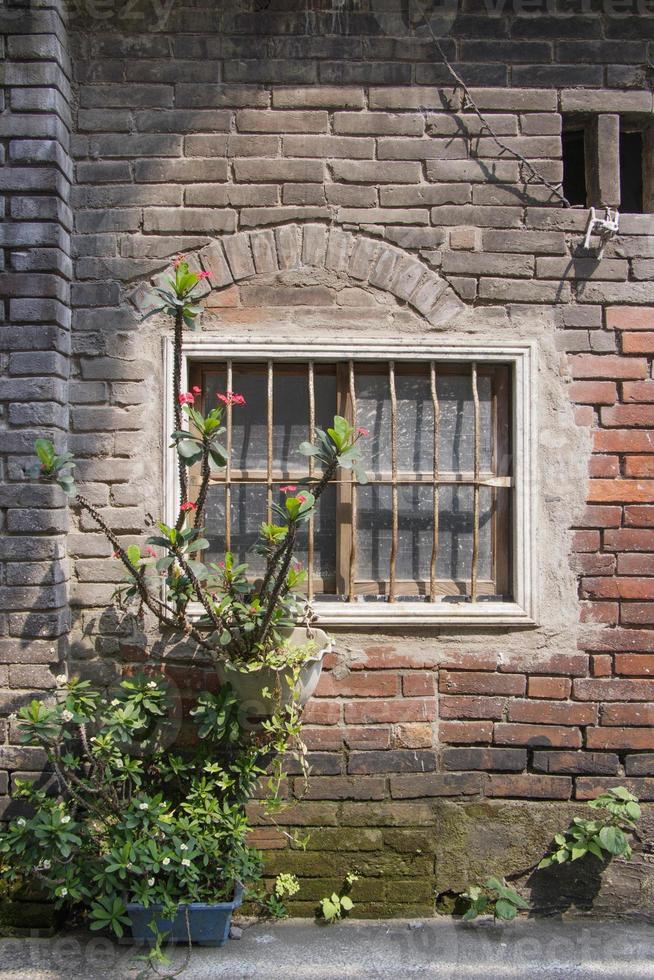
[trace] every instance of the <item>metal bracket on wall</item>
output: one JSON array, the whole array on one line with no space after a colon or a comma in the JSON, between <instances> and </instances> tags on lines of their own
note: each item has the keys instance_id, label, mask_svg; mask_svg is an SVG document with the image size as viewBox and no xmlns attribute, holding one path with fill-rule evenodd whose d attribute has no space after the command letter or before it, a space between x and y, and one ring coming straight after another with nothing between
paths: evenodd
<instances>
[{"instance_id":1,"label":"metal bracket on wall","mask_svg":"<svg viewBox=\"0 0 654 980\"><path fill-rule=\"evenodd\" d=\"M591 239L593 235L599 236L600 242L596 252L596 258L601 259L606 245L611 238L619 232L619 226L620 216L618 211L608 208L605 209L605 216L602 218L597 215L595 208L591 207L590 209L584 242L584 249L591 250Z\"/></svg>"}]
</instances>

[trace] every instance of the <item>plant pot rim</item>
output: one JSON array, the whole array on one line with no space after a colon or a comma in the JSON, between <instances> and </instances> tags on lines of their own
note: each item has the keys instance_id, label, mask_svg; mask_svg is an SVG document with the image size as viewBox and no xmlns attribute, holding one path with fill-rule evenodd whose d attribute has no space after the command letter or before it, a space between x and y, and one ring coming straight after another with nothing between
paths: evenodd
<instances>
[{"instance_id":1,"label":"plant pot rim","mask_svg":"<svg viewBox=\"0 0 654 980\"><path fill-rule=\"evenodd\" d=\"M244 885L240 882L236 882L234 888L234 896L231 901L215 902L198 902L180 903L177 907L176 915L187 909L190 911L197 910L232 910L241 906L243 899ZM153 903L147 906L137 902L131 902L126 904L127 911L151 911L156 914L163 910L163 906L158 903Z\"/></svg>"},{"instance_id":2,"label":"plant pot rim","mask_svg":"<svg viewBox=\"0 0 654 980\"><path fill-rule=\"evenodd\" d=\"M288 665L281 664L277 666L273 666L269 664L263 663L250 667L246 670L241 670L238 664L226 657L221 657L217 660L220 666L235 672L250 674L265 669L278 673L288 671ZM323 640L318 637L317 638L323 645L316 653L306 659L302 664L303 667L309 664L322 661L326 655L333 650L335 643L335 639L320 628L317 628L312 631L316 634L322 634ZM303 629L302 626L290 628L287 632L287 636L291 636L296 629ZM308 636L308 641L312 638Z\"/></svg>"}]
</instances>

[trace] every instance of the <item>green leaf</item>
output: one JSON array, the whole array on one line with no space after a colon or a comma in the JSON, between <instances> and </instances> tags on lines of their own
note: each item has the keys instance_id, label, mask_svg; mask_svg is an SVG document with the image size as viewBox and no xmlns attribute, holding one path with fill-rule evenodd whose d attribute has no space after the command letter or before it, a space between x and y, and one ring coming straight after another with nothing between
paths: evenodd
<instances>
[{"instance_id":1,"label":"green leaf","mask_svg":"<svg viewBox=\"0 0 654 980\"><path fill-rule=\"evenodd\" d=\"M571 856L571 861L577 860L585 855L588 851L587 846L573 845L570 850Z\"/></svg>"},{"instance_id":2,"label":"green leaf","mask_svg":"<svg viewBox=\"0 0 654 980\"><path fill-rule=\"evenodd\" d=\"M495 904L495 912L496 916L504 920L513 920L517 914L517 909L512 903L503 899L499 899Z\"/></svg>"},{"instance_id":3,"label":"green leaf","mask_svg":"<svg viewBox=\"0 0 654 980\"><path fill-rule=\"evenodd\" d=\"M35 451L39 459L44 466L51 468L54 461L55 454L54 445L50 440L42 439L37 439L34 444Z\"/></svg>"},{"instance_id":4,"label":"green leaf","mask_svg":"<svg viewBox=\"0 0 654 980\"><path fill-rule=\"evenodd\" d=\"M354 903L349 896L341 896L340 903L343 910L350 911L354 908Z\"/></svg>"},{"instance_id":5,"label":"green leaf","mask_svg":"<svg viewBox=\"0 0 654 980\"><path fill-rule=\"evenodd\" d=\"M623 854L627 846L627 840L624 834L619 828L608 826L601 829L599 833L599 841L603 848L613 855L618 855Z\"/></svg>"},{"instance_id":6,"label":"green leaf","mask_svg":"<svg viewBox=\"0 0 654 980\"><path fill-rule=\"evenodd\" d=\"M631 819L636 820L640 819L641 815L641 808L636 802L628 801L625 808L628 815Z\"/></svg>"},{"instance_id":7,"label":"green leaf","mask_svg":"<svg viewBox=\"0 0 654 980\"><path fill-rule=\"evenodd\" d=\"M298 447L298 452L306 456L316 456L320 454L320 449L316 446L307 441L303 441Z\"/></svg>"}]
</instances>

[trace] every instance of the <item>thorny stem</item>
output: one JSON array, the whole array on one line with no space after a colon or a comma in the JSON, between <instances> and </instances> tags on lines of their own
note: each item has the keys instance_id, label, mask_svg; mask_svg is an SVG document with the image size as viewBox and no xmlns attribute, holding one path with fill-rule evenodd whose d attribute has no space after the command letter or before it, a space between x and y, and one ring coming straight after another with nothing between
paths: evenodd
<instances>
[{"instance_id":1,"label":"thorny stem","mask_svg":"<svg viewBox=\"0 0 654 980\"><path fill-rule=\"evenodd\" d=\"M221 628L222 624L219 618L216 614L211 604L207 599L198 579L183 555L179 550L174 549L175 557L183 571L193 586L198 598L215 627Z\"/></svg>"},{"instance_id":2,"label":"thorny stem","mask_svg":"<svg viewBox=\"0 0 654 980\"><path fill-rule=\"evenodd\" d=\"M203 453L201 463L201 483L199 492L196 501L196 506L194 526L198 528L203 525L203 512L206 500L211 473L209 457L209 450L206 441L203 447Z\"/></svg>"},{"instance_id":3,"label":"thorny stem","mask_svg":"<svg viewBox=\"0 0 654 980\"><path fill-rule=\"evenodd\" d=\"M183 312L182 308L177 308L175 315L174 330L174 354L173 377L173 402L175 425L177 431L182 430L182 407L180 403L183 330ZM186 503L188 496L186 465L178 454L178 469L179 473L181 504ZM183 511L178 518L178 530L183 522Z\"/></svg>"},{"instance_id":4,"label":"thorny stem","mask_svg":"<svg viewBox=\"0 0 654 980\"><path fill-rule=\"evenodd\" d=\"M143 580L142 574L132 563L115 535L107 525L93 506L81 494L77 494L75 500L94 520L114 547L115 552L127 569L133 579L143 603L157 618L164 625L175 630L181 631L205 649L212 651L213 647L202 634L182 615L178 615L164 603L152 596Z\"/></svg>"}]
</instances>

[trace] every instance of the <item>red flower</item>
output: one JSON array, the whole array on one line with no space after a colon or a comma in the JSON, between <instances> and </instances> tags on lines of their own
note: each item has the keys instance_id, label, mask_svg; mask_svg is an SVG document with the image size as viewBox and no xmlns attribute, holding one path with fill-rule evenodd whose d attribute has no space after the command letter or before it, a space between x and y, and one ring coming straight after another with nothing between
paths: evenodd
<instances>
[{"instance_id":1,"label":"red flower","mask_svg":"<svg viewBox=\"0 0 654 980\"><path fill-rule=\"evenodd\" d=\"M146 547L146 554L151 557L156 557L156 553L155 549L151 546Z\"/></svg>"},{"instance_id":2,"label":"red flower","mask_svg":"<svg viewBox=\"0 0 654 980\"><path fill-rule=\"evenodd\" d=\"M290 493L294 492L297 488L296 485L284 485L279 488L280 492L286 493Z\"/></svg>"},{"instance_id":3,"label":"red flower","mask_svg":"<svg viewBox=\"0 0 654 980\"><path fill-rule=\"evenodd\" d=\"M195 511L197 508L196 502L188 501L181 505L180 509L182 512L191 511Z\"/></svg>"},{"instance_id":4,"label":"red flower","mask_svg":"<svg viewBox=\"0 0 654 980\"><path fill-rule=\"evenodd\" d=\"M300 503L302 503L306 502L306 496L303 494L298 494L296 498Z\"/></svg>"},{"instance_id":5,"label":"red flower","mask_svg":"<svg viewBox=\"0 0 654 980\"><path fill-rule=\"evenodd\" d=\"M190 392L183 392L179 394L178 400L180 405L184 405L186 404L193 405L195 401L195 396Z\"/></svg>"},{"instance_id":6,"label":"red flower","mask_svg":"<svg viewBox=\"0 0 654 980\"><path fill-rule=\"evenodd\" d=\"M209 279L211 274L210 273L206 271L201 271L203 272L197 273L198 279L198 281L204 279Z\"/></svg>"},{"instance_id":7,"label":"red flower","mask_svg":"<svg viewBox=\"0 0 654 980\"><path fill-rule=\"evenodd\" d=\"M357 428L357 430L358 436L364 436L364 437L369 435L369 430L365 428L361 427Z\"/></svg>"},{"instance_id":8,"label":"red flower","mask_svg":"<svg viewBox=\"0 0 654 980\"><path fill-rule=\"evenodd\" d=\"M223 394L221 393L217 394L217 398L226 405L246 405L244 396L227 389L227 392Z\"/></svg>"},{"instance_id":9,"label":"red flower","mask_svg":"<svg viewBox=\"0 0 654 980\"><path fill-rule=\"evenodd\" d=\"M120 556L118 552L116 551L114 551L112 557L115 558L119 558Z\"/></svg>"},{"instance_id":10,"label":"red flower","mask_svg":"<svg viewBox=\"0 0 654 980\"><path fill-rule=\"evenodd\" d=\"M181 255L177 255L173 263L173 267L176 269L184 262L186 261L185 257Z\"/></svg>"},{"instance_id":11,"label":"red flower","mask_svg":"<svg viewBox=\"0 0 654 980\"><path fill-rule=\"evenodd\" d=\"M197 395L201 394L201 388L197 386L194 386L192 389L192 393L195 395Z\"/></svg>"}]
</instances>

